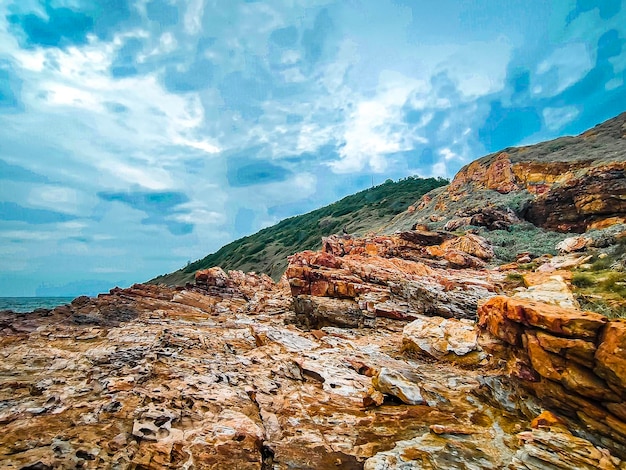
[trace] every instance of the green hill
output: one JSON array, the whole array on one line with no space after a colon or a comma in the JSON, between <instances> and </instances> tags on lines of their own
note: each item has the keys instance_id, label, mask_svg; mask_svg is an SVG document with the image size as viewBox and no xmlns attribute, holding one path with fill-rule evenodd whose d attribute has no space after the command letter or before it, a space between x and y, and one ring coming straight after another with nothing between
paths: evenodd
<instances>
[{"instance_id":1,"label":"green hill","mask_svg":"<svg viewBox=\"0 0 626 470\"><path fill-rule=\"evenodd\" d=\"M404 211L424 194L436 188L446 185L449 181L442 179L409 177L396 182L389 180L382 184L346 197L337 202L305 214L286 219L273 226L263 229L255 234L238 239L226 245L219 250L172 273L156 277L148 282L155 284L182 285L193 280L196 270L219 266L226 270L254 271L267 274L277 280L287 267L287 256L308 249L319 249L322 237L341 232L345 229L348 233L360 235L373 230L388 222L390 218Z\"/></svg>"}]
</instances>

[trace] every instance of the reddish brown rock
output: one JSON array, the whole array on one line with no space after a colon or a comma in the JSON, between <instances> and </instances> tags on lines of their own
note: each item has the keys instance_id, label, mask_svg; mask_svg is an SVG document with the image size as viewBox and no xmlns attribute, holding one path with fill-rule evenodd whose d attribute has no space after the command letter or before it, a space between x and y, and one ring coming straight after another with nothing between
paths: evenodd
<instances>
[{"instance_id":1,"label":"reddish brown rock","mask_svg":"<svg viewBox=\"0 0 626 470\"><path fill-rule=\"evenodd\" d=\"M501 296L497 296L490 299L478 308L479 320L482 325L489 327L490 332L504 341L505 337L499 336L498 331L511 329L507 326L510 321L525 326L531 326L569 337L595 339L599 331L607 322L606 317L596 313L563 308L543 303ZM519 344L519 338L516 334L511 340L510 344ZM502 328L497 327L499 322L503 324Z\"/></svg>"},{"instance_id":2,"label":"reddish brown rock","mask_svg":"<svg viewBox=\"0 0 626 470\"><path fill-rule=\"evenodd\" d=\"M626 320L614 320L607 324L602 335L600 344L595 354L596 364L596 372L610 383L622 390L626 389Z\"/></svg>"},{"instance_id":3,"label":"reddish brown rock","mask_svg":"<svg viewBox=\"0 0 626 470\"><path fill-rule=\"evenodd\" d=\"M428 266L431 247L420 246L423 241L439 241L441 236L420 232L409 232L390 237L352 238L328 237L323 240L324 252L305 251L290 257L286 274L293 296L297 299L305 295L301 308L295 307L299 314L314 313L315 298L333 298L354 301L363 312L363 318L381 317L412 321L419 314L462 318L473 317L479 299L491 296L495 286L482 278L486 273L468 270L455 272ZM481 260L457 249L442 250L442 257L452 259L454 265L480 267L485 266ZM476 252L485 248L483 239L478 236L461 237L456 247ZM311 325L316 325L319 319L311 319ZM325 315L327 319L340 317ZM347 322L353 324L353 318Z\"/></svg>"},{"instance_id":4,"label":"reddish brown rock","mask_svg":"<svg viewBox=\"0 0 626 470\"><path fill-rule=\"evenodd\" d=\"M525 218L531 222L548 229L566 232L583 232L592 224L599 225L603 220L622 218L626 215L626 162L617 162L611 164L589 169L583 176L571 178L543 194L531 203L525 214Z\"/></svg>"},{"instance_id":5,"label":"reddish brown rock","mask_svg":"<svg viewBox=\"0 0 626 470\"><path fill-rule=\"evenodd\" d=\"M477 161L470 164L459 171L450 185L449 190L450 194L454 195L461 192L466 185L471 184L477 188L494 190L503 193L508 193L512 191L520 189L517 183L517 179L511 168L511 162L507 153L503 152L494 158L488 166L484 166L481 162Z\"/></svg>"}]
</instances>

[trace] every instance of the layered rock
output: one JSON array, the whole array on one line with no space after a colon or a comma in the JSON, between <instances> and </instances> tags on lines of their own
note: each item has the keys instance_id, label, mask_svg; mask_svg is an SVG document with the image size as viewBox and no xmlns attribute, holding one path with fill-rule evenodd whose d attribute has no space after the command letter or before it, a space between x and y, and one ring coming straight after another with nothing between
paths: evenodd
<instances>
[{"instance_id":1,"label":"layered rock","mask_svg":"<svg viewBox=\"0 0 626 470\"><path fill-rule=\"evenodd\" d=\"M474 318L478 300L492 296L495 289L486 272L471 269L451 270L452 266L484 266L483 260L494 256L491 247L480 237L470 234L460 237L421 231L412 231L389 237L356 238L348 237L328 237L323 240L323 252L301 252L290 257L286 274L295 302L296 311L310 328L329 323L340 324L347 321L349 326L371 325L373 317L381 317L410 320L419 315L438 315L443 317ZM336 317L328 312L333 309L346 314ZM439 245L426 245L439 242Z\"/></svg>"},{"instance_id":2,"label":"layered rock","mask_svg":"<svg viewBox=\"0 0 626 470\"><path fill-rule=\"evenodd\" d=\"M389 224L387 230L402 230L416 223L436 222L452 230L468 225L477 225L504 230L517 221L504 217L504 212L511 209L524 219L546 229L567 232L583 232L591 228L600 229L626 221L626 141L623 135L623 127L626 123L626 112L576 137L566 137L526 147L512 148L483 157L461 168L448 187L429 193L412 206L416 209L402 214Z\"/></svg>"},{"instance_id":3,"label":"layered rock","mask_svg":"<svg viewBox=\"0 0 626 470\"><path fill-rule=\"evenodd\" d=\"M626 162L620 162L596 168L590 168L584 175L573 177L553 188L533 200L525 212L524 217L534 224L553 230L568 232L583 232L591 226L598 227L601 222L612 218L614 222L621 221L626 215Z\"/></svg>"},{"instance_id":4,"label":"layered rock","mask_svg":"<svg viewBox=\"0 0 626 470\"><path fill-rule=\"evenodd\" d=\"M199 286L182 289L138 285L92 299L80 298L69 306L37 314L0 314L0 361L0 459L3 468L73 469L78 468L160 469L165 468L223 469L362 468L366 459L393 449L396 443L431 431L441 433L469 432L467 440L498 435L511 418L500 413L498 406L480 398L482 372L428 362L404 351L401 326L396 321L376 318L376 328L324 328L307 332L292 325L294 313L289 307L279 312L271 302L252 307L253 300L237 292L238 273L225 275L217 270L199 275ZM504 459L511 458L519 448L516 440L494 442L491 448ZM290 298L281 284L265 290L266 295ZM527 428L527 418L516 418L522 430Z\"/></svg>"},{"instance_id":5,"label":"layered rock","mask_svg":"<svg viewBox=\"0 0 626 470\"><path fill-rule=\"evenodd\" d=\"M455 296L478 287L489 293L481 270L446 270L408 259L381 256L377 253L411 253L384 241L374 254L351 252L368 244L353 240L349 252L340 256L324 251L297 254L291 264L306 274L275 284L263 276L215 269L198 273L196 285L177 289L138 285L94 298L80 298L64 308L22 315L0 313L0 424L0 460L5 468L144 468L252 469L327 468L533 468L571 468L585 464L607 469L621 468L626 371L624 322L606 320L602 316L504 297L490 299L480 308L482 325L501 341L479 336L471 321L420 316L421 303L409 296L417 284ZM535 400L493 364L508 357L511 370L540 398ZM307 330L296 326L298 302L316 302ZM402 300L408 305L400 321L382 317L378 311ZM559 411L561 419L542 415L533 421L545 406Z\"/></svg>"},{"instance_id":6,"label":"layered rock","mask_svg":"<svg viewBox=\"0 0 626 470\"><path fill-rule=\"evenodd\" d=\"M609 449L613 455L624 458L626 454L626 397L625 389L626 380L626 320L610 320L596 313L564 308L537 302L499 296L490 299L479 307L479 325L509 347L502 349L495 348L501 355L503 350L508 357L511 374L517 377L542 400L545 405L567 417L570 423L582 423L589 432L585 437L596 445Z\"/></svg>"}]
</instances>

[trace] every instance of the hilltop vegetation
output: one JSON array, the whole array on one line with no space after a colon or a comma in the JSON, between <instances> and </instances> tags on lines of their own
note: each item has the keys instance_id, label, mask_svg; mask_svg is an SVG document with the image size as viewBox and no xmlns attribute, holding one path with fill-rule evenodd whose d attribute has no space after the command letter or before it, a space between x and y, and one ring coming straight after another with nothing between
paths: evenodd
<instances>
[{"instance_id":1,"label":"hilltop vegetation","mask_svg":"<svg viewBox=\"0 0 626 470\"><path fill-rule=\"evenodd\" d=\"M385 223L392 217L404 211L424 194L436 188L446 185L449 181L439 178L424 179L416 177L409 177L396 182L389 180L382 184L346 197L337 202L305 214L286 219L273 226L263 229L255 234L238 239L226 245L219 250L172 273L153 278L150 283L163 283L169 285L182 285L192 280L195 272L200 269L219 266L226 270L254 271L267 274L276 280L281 276L287 265L287 256L303 250L319 248L322 237L341 232L345 229L348 233L360 235L373 230Z\"/></svg>"}]
</instances>

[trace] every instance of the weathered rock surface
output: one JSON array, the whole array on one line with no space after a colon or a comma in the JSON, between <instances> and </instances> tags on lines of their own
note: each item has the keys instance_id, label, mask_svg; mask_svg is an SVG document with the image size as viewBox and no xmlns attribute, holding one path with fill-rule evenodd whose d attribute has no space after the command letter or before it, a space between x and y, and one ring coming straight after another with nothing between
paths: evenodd
<instances>
[{"instance_id":1,"label":"weathered rock surface","mask_svg":"<svg viewBox=\"0 0 626 470\"><path fill-rule=\"evenodd\" d=\"M385 229L390 231L403 230L415 224L434 221L450 230L455 230L468 225L484 226L489 229L506 229L517 222L493 211L514 210L519 217L543 228L564 232L583 232L592 228L599 229L626 221L626 148L623 131L626 120L626 112L574 137L565 137L535 145L508 149L481 158L463 167L448 186L425 195L412 206L416 209L397 216Z\"/></svg>"},{"instance_id":2,"label":"weathered rock surface","mask_svg":"<svg viewBox=\"0 0 626 470\"><path fill-rule=\"evenodd\" d=\"M590 468L602 461L602 451L593 450L593 446L608 449L613 456L626 458L626 406L625 402L626 368L626 323L622 320L610 320L598 314L536 302L499 296L490 299L479 307L479 325L492 335L510 346L502 349L490 344L491 352L505 353L508 357L508 370L539 398L546 407L554 410L566 417L568 425L582 423L588 433L579 434L594 445L582 452L590 459L576 464L578 457L571 455L573 468ZM547 441L548 437L537 439L537 432L520 437L527 442L540 443L540 450L524 450L522 461L530 455L545 461L545 452L566 452L550 446L569 445L572 439L561 434L552 437L552 445ZM544 468L535 463L533 468ZM544 456L533 455L535 451Z\"/></svg>"},{"instance_id":3,"label":"weathered rock surface","mask_svg":"<svg viewBox=\"0 0 626 470\"><path fill-rule=\"evenodd\" d=\"M494 295L495 286L490 280L494 275L484 270L462 269L450 269L450 267L484 267L483 259L489 259L494 253L483 238L470 234L462 237L439 236L414 230L391 237L354 238L350 237L328 237L323 240L323 252L307 251L291 256L286 274L294 298L296 312L302 319L302 323L312 326L331 321L326 304L351 313L344 318L352 318L352 324L368 324L373 317L382 317L411 320L418 315L435 315L445 317L474 318L479 300ZM423 246L423 244L442 241L440 245ZM363 312L360 319L354 304Z\"/></svg>"},{"instance_id":4,"label":"weathered rock surface","mask_svg":"<svg viewBox=\"0 0 626 470\"><path fill-rule=\"evenodd\" d=\"M566 308L579 308L579 304L568 285L560 275L556 274L541 277L537 276L533 272L533 275L524 276L524 280L528 288L517 292L513 297L521 299L525 299L542 302Z\"/></svg>"},{"instance_id":5,"label":"weathered rock surface","mask_svg":"<svg viewBox=\"0 0 626 470\"><path fill-rule=\"evenodd\" d=\"M196 284L181 288L137 285L94 298L80 297L67 306L28 314L0 313L0 463L6 469L174 469L291 469L548 468L625 468L626 446L626 321L609 321L600 315L519 298L493 296L504 274L483 269L451 269L449 262L427 250L458 251L475 258L484 247L480 239L417 232L409 234L363 239L333 237L325 240L325 251L299 253L291 258L288 276L276 284L266 276L214 268L196 273ZM481 330L465 318L478 308ZM547 275L537 274L534 279L541 285ZM542 413L547 408L559 416Z\"/></svg>"},{"instance_id":6,"label":"weathered rock surface","mask_svg":"<svg viewBox=\"0 0 626 470\"><path fill-rule=\"evenodd\" d=\"M405 350L417 352L439 360L443 360L466 364L471 363L476 363L486 357L478 343L478 331L475 322L468 320L446 319L439 317L424 317L420 317L403 328L403 343Z\"/></svg>"},{"instance_id":7,"label":"weathered rock surface","mask_svg":"<svg viewBox=\"0 0 626 470\"><path fill-rule=\"evenodd\" d=\"M401 322L376 317L376 328L325 328L306 332L291 325L295 315L289 306L279 312L276 307L278 300L290 297L286 283L261 288L269 302L257 303L234 281L241 275L215 271L197 286L179 289L139 285L94 298L79 298L72 305L41 314L2 314L0 322L11 327L0 331L0 424L0 460L3 468L90 468L147 469L178 468L217 469L362 468L366 459L394 448L396 442L414 438L435 429L443 443L446 432L471 432L481 436L497 435L510 426L512 417L481 397L483 372L432 363L404 353ZM514 438L490 444L495 454L512 455L519 448ZM527 428L527 417L514 418L522 430Z\"/></svg>"},{"instance_id":8,"label":"weathered rock surface","mask_svg":"<svg viewBox=\"0 0 626 470\"><path fill-rule=\"evenodd\" d=\"M444 226L444 230L449 231L454 231L467 226L480 226L485 227L489 230L507 230L513 225L521 222L518 216L509 208L496 208L491 206L480 208L471 208L466 210L462 210L456 213L456 218L449 220Z\"/></svg>"}]
</instances>

